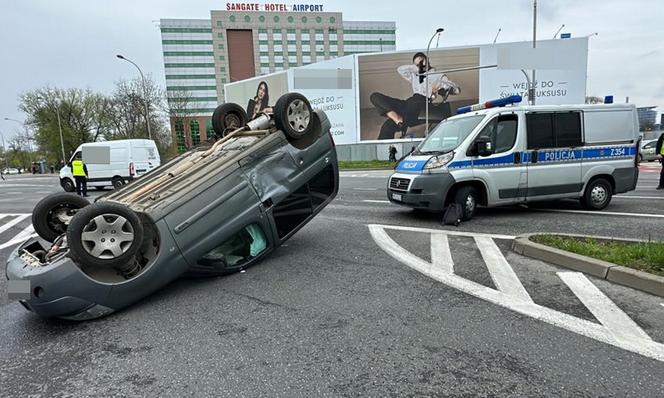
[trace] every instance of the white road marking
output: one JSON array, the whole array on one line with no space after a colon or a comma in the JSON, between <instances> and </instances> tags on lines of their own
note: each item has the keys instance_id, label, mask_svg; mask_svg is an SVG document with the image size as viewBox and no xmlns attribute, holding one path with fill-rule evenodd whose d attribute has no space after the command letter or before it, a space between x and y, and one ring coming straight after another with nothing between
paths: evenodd
<instances>
[{"instance_id":1,"label":"white road marking","mask_svg":"<svg viewBox=\"0 0 664 398\"><path fill-rule=\"evenodd\" d=\"M8 247L16 245L22 243L29 238L38 236L34 233L34 229L32 225L30 225L25 228L13 239L0 245L0 250Z\"/></svg>"},{"instance_id":2,"label":"white road marking","mask_svg":"<svg viewBox=\"0 0 664 398\"><path fill-rule=\"evenodd\" d=\"M384 229L398 230L411 232L430 233L442 233L455 236L459 236L474 237L479 236L488 237L496 239L500 239L509 240L515 239L515 236L496 234L481 233L469 232L465 232L453 230L447 230L443 229L437 230L426 228L412 227L406 226L392 225L370 224L379 228Z\"/></svg>"},{"instance_id":3,"label":"white road marking","mask_svg":"<svg viewBox=\"0 0 664 398\"><path fill-rule=\"evenodd\" d=\"M22 195L25 193L18 191L7 191L9 192L4 192L4 194L13 195Z\"/></svg>"},{"instance_id":4,"label":"white road marking","mask_svg":"<svg viewBox=\"0 0 664 398\"><path fill-rule=\"evenodd\" d=\"M450 249L448 235L443 233L431 233L430 242L431 240L431 254L432 266L449 273L453 273L453 262Z\"/></svg>"},{"instance_id":5,"label":"white road marking","mask_svg":"<svg viewBox=\"0 0 664 398\"><path fill-rule=\"evenodd\" d=\"M362 202L373 203L385 203L389 204L390 202L386 200L362 200Z\"/></svg>"},{"instance_id":6,"label":"white road marking","mask_svg":"<svg viewBox=\"0 0 664 398\"><path fill-rule=\"evenodd\" d=\"M641 328L612 301L592 283L588 279L583 273L577 272L558 272L557 274L563 281L599 321L607 327L616 338L624 340L628 343L635 337L643 339L651 339Z\"/></svg>"},{"instance_id":7,"label":"white road marking","mask_svg":"<svg viewBox=\"0 0 664 398\"><path fill-rule=\"evenodd\" d=\"M538 211L560 213L585 214L595 215L618 216L634 217L649 218L664 218L664 215L660 214L637 213L615 212L598 211L582 210L553 209L532 209Z\"/></svg>"},{"instance_id":8,"label":"white road marking","mask_svg":"<svg viewBox=\"0 0 664 398\"><path fill-rule=\"evenodd\" d=\"M2 233L27 218L31 214L23 214L17 216L13 219L7 223L1 226L0 227L0 233Z\"/></svg>"},{"instance_id":9,"label":"white road marking","mask_svg":"<svg viewBox=\"0 0 664 398\"><path fill-rule=\"evenodd\" d=\"M649 338L632 337L629 342L616 338L608 327L563 313L525 300L519 297L509 295L436 268L429 263L409 252L396 243L385 231L386 226L376 225L368 225L372 237L378 246L390 256L417 271L446 285L481 299L567 330L635 353L664 362L664 344L658 343ZM430 234L442 232L437 230L429 230Z\"/></svg>"},{"instance_id":10,"label":"white road marking","mask_svg":"<svg viewBox=\"0 0 664 398\"><path fill-rule=\"evenodd\" d=\"M377 188L352 188L353 190L364 191L375 191L379 189Z\"/></svg>"},{"instance_id":11,"label":"white road marking","mask_svg":"<svg viewBox=\"0 0 664 398\"><path fill-rule=\"evenodd\" d=\"M515 273L504 257L499 248L491 238L487 237L476 236L474 239L478 247L482 257L498 290L513 297L517 297L526 302L534 302L525 289Z\"/></svg>"},{"instance_id":12,"label":"white road marking","mask_svg":"<svg viewBox=\"0 0 664 398\"><path fill-rule=\"evenodd\" d=\"M0 188L14 188L33 187L42 187L53 186L50 184L38 184L40 185L34 184L3 184L0 180ZM0 193L2 193L1 190Z\"/></svg>"},{"instance_id":13,"label":"white road marking","mask_svg":"<svg viewBox=\"0 0 664 398\"><path fill-rule=\"evenodd\" d=\"M617 195L619 196L614 196L614 198L621 199L636 199L655 200L664 200L664 196L643 196L623 195Z\"/></svg>"}]
</instances>

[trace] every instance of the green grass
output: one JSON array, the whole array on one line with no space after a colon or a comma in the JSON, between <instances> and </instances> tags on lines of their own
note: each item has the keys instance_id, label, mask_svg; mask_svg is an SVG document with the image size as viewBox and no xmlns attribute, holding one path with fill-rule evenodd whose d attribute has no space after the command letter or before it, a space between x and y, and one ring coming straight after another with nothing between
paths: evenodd
<instances>
[{"instance_id":1,"label":"green grass","mask_svg":"<svg viewBox=\"0 0 664 398\"><path fill-rule=\"evenodd\" d=\"M582 255L647 272L664 277L664 242L633 243L616 241L603 241L587 238L562 236L556 235L536 235L530 238L534 242Z\"/></svg>"},{"instance_id":2,"label":"green grass","mask_svg":"<svg viewBox=\"0 0 664 398\"><path fill-rule=\"evenodd\" d=\"M373 160L371 161L338 161L339 167L341 169L393 169L396 164L395 162L386 161L378 160Z\"/></svg>"}]
</instances>

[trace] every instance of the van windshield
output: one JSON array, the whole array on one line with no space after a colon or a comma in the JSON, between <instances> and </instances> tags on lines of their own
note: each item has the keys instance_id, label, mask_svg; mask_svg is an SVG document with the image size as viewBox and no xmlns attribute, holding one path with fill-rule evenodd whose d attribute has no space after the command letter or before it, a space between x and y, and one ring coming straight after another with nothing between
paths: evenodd
<instances>
[{"instance_id":1,"label":"van windshield","mask_svg":"<svg viewBox=\"0 0 664 398\"><path fill-rule=\"evenodd\" d=\"M454 119L449 119L442 122L438 125L418 147L414 154L426 154L443 153L448 152L456 148L466 138L485 116L483 115L478 115Z\"/></svg>"}]
</instances>

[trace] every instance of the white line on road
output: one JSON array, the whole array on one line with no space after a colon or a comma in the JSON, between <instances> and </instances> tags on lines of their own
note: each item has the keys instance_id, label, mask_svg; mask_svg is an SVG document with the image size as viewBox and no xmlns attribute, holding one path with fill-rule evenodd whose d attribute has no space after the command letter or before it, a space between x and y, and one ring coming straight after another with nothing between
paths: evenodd
<instances>
[{"instance_id":1,"label":"white line on road","mask_svg":"<svg viewBox=\"0 0 664 398\"><path fill-rule=\"evenodd\" d=\"M0 183L0 188L14 188L33 187L39 187L54 186L51 184L38 184L40 185L34 184L4 184Z\"/></svg>"},{"instance_id":2,"label":"white line on road","mask_svg":"<svg viewBox=\"0 0 664 398\"><path fill-rule=\"evenodd\" d=\"M38 236L34 233L34 229L32 225L29 225L25 228L13 239L0 245L0 250L8 247L22 243L29 238Z\"/></svg>"},{"instance_id":3,"label":"white line on road","mask_svg":"<svg viewBox=\"0 0 664 398\"><path fill-rule=\"evenodd\" d=\"M453 263L448 237L448 235L443 233L431 233L430 239L431 245L431 258L432 266L449 273L453 273Z\"/></svg>"},{"instance_id":4,"label":"white line on road","mask_svg":"<svg viewBox=\"0 0 664 398\"><path fill-rule=\"evenodd\" d=\"M664 200L664 196L644 196L624 195L617 195L619 196L614 196L614 198L621 199L636 199L655 200Z\"/></svg>"},{"instance_id":5,"label":"white line on road","mask_svg":"<svg viewBox=\"0 0 664 398\"><path fill-rule=\"evenodd\" d=\"M389 204L390 202L386 200L362 200L363 202L372 203L384 203Z\"/></svg>"},{"instance_id":6,"label":"white line on road","mask_svg":"<svg viewBox=\"0 0 664 398\"><path fill-rule=\"evenodd\" d=\"M579 210L553 209L532 209L538 211L560 213L585 214L595 215L618 216L636 217L647 218L664 218L664 215L660 214L636 213L614 212L601 211Z\"/></svg>"},{"instance_id":7,"label":"white line on road","mask_svg":"<svg viewBox=\"0 0 664 398\"><path fill-rule=\"evenodd\" d=\"M614 336L618 339L624 340L629 343L635 337L646 339L651 339L637 324L618 307L583 274L579 272L558 272L557 274L563 281L599 321L609 329Z\"/></svg>"},{"instance_id":8,"label":"white line on road","mask_svg":"<svg viewBox=\"0 0 664 398\"><path fill-rule=\"evenodd\" d=\"M448 235L459 236L473 237L478 236L491 237L489 238L509 240L515 239L515 236L496 234L481 233L469 232L464 232L460 231L443 229L437 230L426 228L410 227L408 226L390 225L370 224L382 229L387 229L405 231L411 232L430 233L443 233Z\"/></svg>"},{"instance_id":9,"label":"white line on road","mask_svg":"<svg viewBox=\"0 0 664 398\"><path fill-rule=\"evenodd\" d=\"M24 214L16 217L7 223L1 226L0 227L0 233L4 232L15 225L19 223L25 219L30 215L28 214Z\"/></svg>"},{"instance_id":10,"label":"white line on road","mask_svg":"<svg viewBox=\"0 0 664 398\"><path fill-rule=\"evenodd\" d=\"M595 323L530 302L521 299L487 287L454 274L444 272L406 250L389 237L382 225L368 225L372 237L378 246L394 259L423 274L446 285L478 298L570 331L638 354L664 362L664 344L658 343L649 338L632 337L629 344L621 339L617 339L606 326ZM433 230L428 232L436 233L441 231Z\"/></svg>"},{"instance_id":11,"label":"white line on road","mask_svg":"<svg viewBox=\"0 0 664 398\"><path fill-rule=\"evenodd\" d=\"M375 191L379 189L377 188L352 188L353 190L364 191Z\"/></svg>"},{"instance_id":12,"label":"white line on road","mask_svg":"<svg viewBox=\"0 0 664 398\"><path fill-rule=\"evenodd\" d=\"M517 297L526 302L533 302L531 298L498 247L492 239L487 237L476 236L474 239L478 247L482 257L498 290L513 297Z\"/></svg>"}]
</instances>

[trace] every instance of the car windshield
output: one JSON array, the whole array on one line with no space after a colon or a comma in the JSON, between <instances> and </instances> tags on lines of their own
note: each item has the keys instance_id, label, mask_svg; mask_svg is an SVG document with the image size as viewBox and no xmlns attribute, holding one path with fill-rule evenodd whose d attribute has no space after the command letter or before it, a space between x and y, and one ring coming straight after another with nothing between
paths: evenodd
<instances>
[{"instance_id":1,"label":"car windshield","mask_svg":"<svg viewBox=\"0 0 664 398\"><path fill-rule=\"evenodd\" d=\"M480 122L484 117L484 115L478 115L454 119L449 119L442 122L437 126L419 146L414 154L429 154L449 152L457 147L470 133Z\"/></svg>"}]
</instances>

